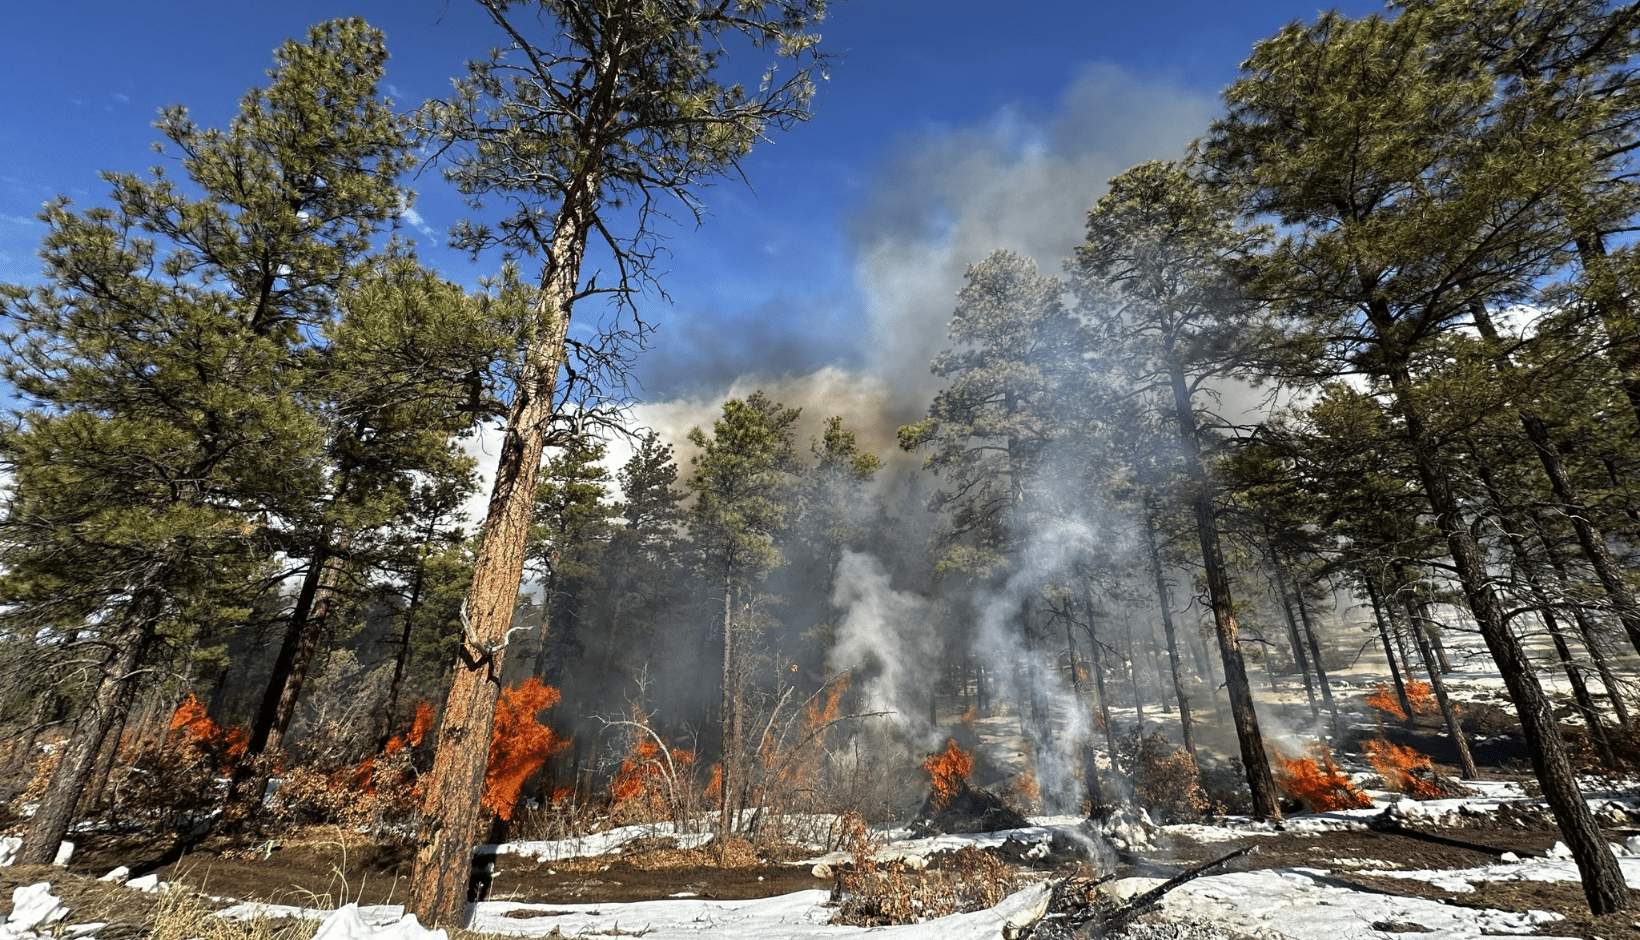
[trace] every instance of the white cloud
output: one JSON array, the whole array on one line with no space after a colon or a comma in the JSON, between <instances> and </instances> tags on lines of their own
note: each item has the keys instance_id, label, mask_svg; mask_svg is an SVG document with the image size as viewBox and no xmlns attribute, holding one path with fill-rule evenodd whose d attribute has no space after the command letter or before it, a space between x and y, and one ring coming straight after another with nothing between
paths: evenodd
<instances>
[{"instance_id":1,"label":"white cloud","mask_svg":"<svg viewBox=\"0 0 1640 940\"><path fill-rule=\"evenodd\" d=\"M438 238L438 234L434 228L427 223L416 209L409 207L405 207L401 214L403 218L424 235L430 238Z\"/></svg>"}]
</instances>

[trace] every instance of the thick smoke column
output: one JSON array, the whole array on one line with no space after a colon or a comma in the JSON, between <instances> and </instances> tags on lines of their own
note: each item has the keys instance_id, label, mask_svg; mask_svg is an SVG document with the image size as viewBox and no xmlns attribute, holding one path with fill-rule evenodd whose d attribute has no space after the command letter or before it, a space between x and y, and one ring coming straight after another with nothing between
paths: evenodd
<instances>
[{"instance_id":1,"label":"thick smoke column","mask_svg":"<svg viewBox=\"0 0 1640 940\"><path fill-rule=\"evenodd\" d=\"M937 649L929 605L917 596L892 589L888 572L875 557L846 549L839 564L832 603L846 612L837 628L835 644L827 657L829 671L853 669L867 709L889 711L893 722L911 743L934 746L933 730L925 719L927 696L932 678L923 666L934 661Z\"/></svg>"}]
</instances>

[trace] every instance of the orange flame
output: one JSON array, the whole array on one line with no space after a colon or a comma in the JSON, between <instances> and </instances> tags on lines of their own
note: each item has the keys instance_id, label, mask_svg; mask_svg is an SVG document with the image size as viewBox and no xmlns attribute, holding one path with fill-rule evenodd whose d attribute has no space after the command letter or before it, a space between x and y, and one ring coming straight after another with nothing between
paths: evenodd
<instances>
[{"instance_id":1,"label":"orange flame","mask_svg":"<svg viewBox=\"0 0 1640 940\"><path fill-rule=\"evenodd\" d=\"M178 745L198 751L216 763L220 772L229 773L244 754L248 745L248 734L237 725L223 730L209 717L203 704L190 692L176 708L170 726L170 740Z\"/></svg>"},{"instance_id":2,"label":"orange flame","mask_svg":"<svg viewBox=\"0 0 1640 940\"><path fill-rule=\"evenodd\" d=\"M965 788L967 779L973 768L973 757L959 747L954 739L948 739L948 745L943 753L926 758L922 765L931 775L936 804L943 805Z\"/></svg>"},{"instance_id":3,"label":"orange flame","mask_svg":"<svg viewBox=\"0 0 1640 940\"><path fill-rule=\"evenodd\" d=\"M1348 809L1363 809L1372 807L1372 801L1358 790L1338 769L1328 749L1323 745L1317 744L1312 748L1315 758L1286 759L1278 756L1277 782L1290 796L1306 801L1315 811L1324 812Z\"/></svg>"},{"instance_id":4,"label":"orange flame","mask_svg":"<svg viewBox=\"0 0 1640 940\"><path fill-rule=\"evenodd\" d=\"M405 744L411 747L419 747L432 724L433 712L431 704L425 700L417 703L412 727L405 737Z\"/></svg>"},{"instance_id":5,"label":"orange flame","mask_svg":"<svg viewBox=\"0 0 1640 940\"><path fill-rule=\"evenodd\" d=\"M1434 782L1434 769L1430 758L1411 748L1397 745L1380 736L1364 743L1364 749L1373 766L1383 778L1387 786L1419 799L1434 799L1443 795ZM1425 771L1424 775L1414 774L1419 770Z\"/></svg>"},{"instance_id":6,"label":"orange flame","mask_svg":"<svg viewBox=\"0 0 1640 940\"><path fill-rule=\"evenodd\" d=\"M497 706L482 800L483 805L493 810L504 820L509 820L518 801L525 781L552 755L570 744L538 721L539 713L557 703L561 695L557 689L543 685L538 677L532 677L522 684L502 691Z\"/></svg>"},{"instance_id":7,"label":"orange flame","mask_svg":"<svg viewBox=\"0 0 1640 940\"><path fill-rule=\"evenodd\" d=\"M703 793L704 798L711 803L716 804L721 801L722 789L722 764L714 764L711 768L710 779Z\"/></svg>"},{"instance_id":8,"label":"orange flame","mask_svg":"<svg viewBox=\"0 0 1640 940\"><path fill-rule=\"evenodd\" d=\"M1396 696L1391 693L1387 685L1381 682L1377 684L1375 692L1365 698L1366 703L1380 712L1401 721L1405 721L1407 716Z\"/></svg>"},{"instance_id":9,"label":"orange flame","mask_svg":"<svg viewBox=\"0 0 1640 940\"><path fill-rule=\"evenodd\" d=\"M620 769L611 784L611 798L618 806L641 798L651 811L664 810L671 795L669 781L674 770L679 774L693 763L695 756L693 751L671 748L663 754L661 745L648 736L636 740L635 746L623 760Z\"/></svg>"},{"instance_id":10,"label":"orange flame","mask_svg":"<svg viewBox=\"0 0 1640 940\"><path fill-rule=\"evenodd\" d=\"M1438 702L1433 694L1429 683L1416 680L1406 682L1406 691L1414 713L1422 715L1436 714L1439 710Z\"/></svg>"}]
</instances>

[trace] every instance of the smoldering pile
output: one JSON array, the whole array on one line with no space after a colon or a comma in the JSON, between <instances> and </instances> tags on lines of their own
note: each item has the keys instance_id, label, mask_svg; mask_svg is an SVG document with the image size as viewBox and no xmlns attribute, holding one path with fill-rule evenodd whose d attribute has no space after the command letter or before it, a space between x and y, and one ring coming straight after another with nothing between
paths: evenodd
<instances>
[{"instance_id":1,"label":"smoldering pile","mask_svg":"<svg viewBox=\"0 0 1640 940\"><path fill-rule=\"evenodd\" d=\"M1010 806L998 794L973 786L965 779L957 779L948 785L931 790L910 827L915 834L922 837L944 834L960 834L993 832L1030 827L1031 823L1021 812Z\"/></svg>"}]
</instances>

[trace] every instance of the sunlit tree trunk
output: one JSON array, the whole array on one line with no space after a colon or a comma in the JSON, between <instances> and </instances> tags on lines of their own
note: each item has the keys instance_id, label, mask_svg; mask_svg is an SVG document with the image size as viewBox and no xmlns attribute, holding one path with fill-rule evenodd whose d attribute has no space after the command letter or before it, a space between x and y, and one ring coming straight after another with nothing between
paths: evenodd
<instances>
[{"instance_id":1,"label":"sunlit tree trunk","mask_svg":"<svg viewBox=\"0 0 1640 940\"><path fill-rule=\"evenodd\" d=\"M463 635L440 724L435 761L424 783L423 819L411 881L410 910L425 924L464 925L472 850L483 832L485 811L474 795L481 794L507 642L525 561L536 487L556 402L557 378L564 361L570 301L574 295L587 233L585 217L561 216L552 247L552 258L533 312L536 328L522 365L503 432L498 463L463 619Z\"/></svg>"}]
</instances>

